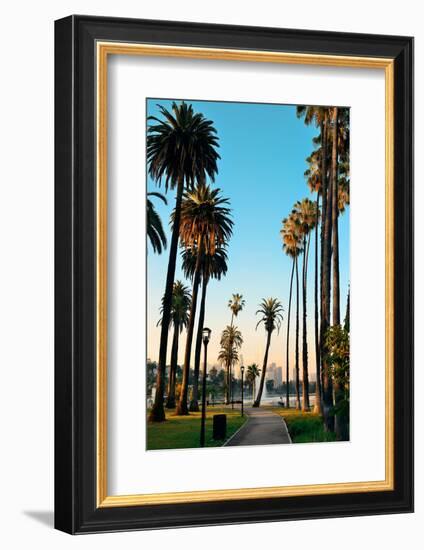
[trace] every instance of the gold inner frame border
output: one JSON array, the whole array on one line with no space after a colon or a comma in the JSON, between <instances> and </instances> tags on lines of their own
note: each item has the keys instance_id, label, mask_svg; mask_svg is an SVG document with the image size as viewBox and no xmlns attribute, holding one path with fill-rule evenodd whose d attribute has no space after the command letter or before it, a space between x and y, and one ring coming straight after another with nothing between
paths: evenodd
<instances>
[{"instance_id":1,"label":"gold inner frame border","mask_svg":"<svg viewBox=\"0 0 424 550\"><path fill-rule=\"evenodd\" d=\"M199 47L171 46L133 43L97 41L96 46L97 78L96 98L97 102L97 165L96 183L97 195L96 222L97 242L96 266L97 278L97 298L96 372L97 388L96 433L97 507L112 507L204 502L264 498L276 498L298 496L384 491L394 490L394 192L394 59L380 58L277 52ZM233 489L123 495L109 496L107 492L107 64L109 55L128 55L257 62L340 67L384 69L385 75L385 291L385 480L372 481Z\"/></svg>"}]
</instances>

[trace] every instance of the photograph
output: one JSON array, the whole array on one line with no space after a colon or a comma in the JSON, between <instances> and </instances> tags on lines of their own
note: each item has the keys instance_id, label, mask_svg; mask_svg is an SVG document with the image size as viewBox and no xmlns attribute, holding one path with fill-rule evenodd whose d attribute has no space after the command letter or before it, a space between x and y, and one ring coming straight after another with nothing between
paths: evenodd
<instances>
[{"instance_id":1,"label":"photograph","mask_svg":"<svg viewBox=\"0 0 424 550\"><path fill-rule=\"evenodd\" d=\"M188 98L146 98L146 215L147 265L146 360L146 396L146 450L309 443L350 441L350 106L278 104L196 100Z\"/></svg>"}]
</instances>

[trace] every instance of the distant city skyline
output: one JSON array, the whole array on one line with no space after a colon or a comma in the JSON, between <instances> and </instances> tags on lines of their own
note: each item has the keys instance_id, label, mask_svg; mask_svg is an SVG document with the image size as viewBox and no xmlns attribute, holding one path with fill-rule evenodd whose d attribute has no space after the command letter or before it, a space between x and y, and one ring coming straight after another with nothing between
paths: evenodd
<instances>
[{"instance_id":1,"label":"distant city skyline","mask_svg":"<svg viewBox=\"0 0 424 550\"><path fill-rule=\"evenodd\" d=\"M186 100L195 109L213 122L220 140L218 174L213 187L222 189L222 195L229 198L233 210L234 230L228 249L228 274L219 281L211 280L208 289L205 324L213 330L208 351L209 365L217 364L221 332L231 322L231 313L227 305L232 293L241 293L247 303L234 322L242 333L244 341L241 351L245 367L255 362L261 369L267 334L262 325L255 329L259 318L255 313L262 298L275 297L282 302L284 309L284 320L280 331L273 333L268 361L268 370L273 363L282 369L281 376L285 382L286 362L286 338L291 260L283 253L280 232L282 219L289 214L295 202L307 197L314 201L316 196L309 191L304 175L307 166L306 159L314 149L312 140L320 131L312 125L307 127L296 115L296 107L292 105L279 105L194 101ZM160 329L157 325L162 296L164 291L169 248L160 255L154 253L148 245L148 276L147 287L148 327L147 354L153 362L158 360ZM345 316L349 277L349 207L339 220L341 317ZM309 369L311 381L315 371L314 319L314 232L309 257L307 321ZM153 198L156 209L162 219L169 246L170 234L169 218L175 204L175 191L168 190L167 205ZM290 374L294 365L295 323L295 296L293 296L290 338ZM160 116L157 103L171 109L171 100L149 99L147 103L148 115ZM187 286L191 287L190 281L186 280L181 269L181 260L178 256L175 280L183 280ZM185 345L185 330L180 337L178 363L182 364ZM147 191L165 192L164 186L159 187L148 176ZM168 359L172 346L168 341ZM194 360L193 345L192 366Z\"/></svg>"}]
</instances>

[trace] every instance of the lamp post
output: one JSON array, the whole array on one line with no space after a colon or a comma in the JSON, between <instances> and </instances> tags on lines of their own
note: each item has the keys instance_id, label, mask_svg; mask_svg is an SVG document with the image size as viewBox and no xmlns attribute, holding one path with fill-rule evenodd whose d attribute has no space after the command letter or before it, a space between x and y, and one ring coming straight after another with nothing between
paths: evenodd
<instances>
[{"instance_id":1,"label":"lamp post","mask_svg":"<svg viewBox=\"0 0 424 550\"><path fill-rule=\"evenodd\" d=\"M204 347L204 363L203 368L202 391L202 410L201 421L200 442L200 446L203 447L205 446L205 431L206 409L206 387L207 365L207 348L210 338L211 333L211 329L204 327L202 332L202 336Z\"/></svg>"},{"instance_id":2,"label":"lamp post","mask_svg":"<svg viewBox=\"0 0 424 550\"><path fill-rule=\"evenodd\" d=\"M240 368L241 372L241 416L244 416L244 367L242 364Z\"/></svg>"}]
</instances>

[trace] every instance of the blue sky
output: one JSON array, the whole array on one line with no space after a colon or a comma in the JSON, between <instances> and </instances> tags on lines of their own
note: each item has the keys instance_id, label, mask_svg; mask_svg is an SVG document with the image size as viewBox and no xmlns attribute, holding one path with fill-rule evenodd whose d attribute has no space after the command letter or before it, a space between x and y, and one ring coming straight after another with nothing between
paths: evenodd
<instances>
[{"instance_id":1,"label":"blue sky","mask_svg":"<svg viewBox=\"0 0 424 550\"><path fill-rule=\"evenodd\" d=\"M233 209L234 231L228 249L228 275L219 281L211 281L208 288L205 324L213 330L208 355L210 364L214 364L218 353L220 334L230 320L230 311L227 306L228 300L235 292L242 293L247 303L236 322L243 335L244 343L241 352L246 365L255 362L262 366L265 343L265 332L262 326L255 330L258 317L255 313L262 298L277 297L282 303L285 310L282 329L273 335L268 363L274 362L279 366L285 366L285 346L291 260L283 253L280 232L282 219L287 216L296 201L306 197L313 199L303 175L307 165L305 159L313 149L312 138L318 134L318 129L313 126L307 127L296 115L296 106L287 105L194 101L185 100L214 122L220 141L218 171L214 186L220 188L224 196L229 198ZM160 331L156 326L159 315L159 308L164 289L168 257L168 249L161 255L154 254L149 244L148 258L148 357L157 361ZM339 220L341 302L341 312L344 317L349 276L349 207ZM313 293L314 273L312 253L310 260L308 287L308 336L310 360L314 358L313 331ZM169 215L175 203L175 191L167 191L168 206L153 198L170 241ZM148 114L158 116L158 103L170 109L172 100L152 99L147 102ZM163 191L148 177L148 191ZM182 334L179 351L179 362L183 357L185 338ZM178 259L176 279L184 279ZM294 330L290 354L294 354Z\"/></svg>"}]
</instances>

